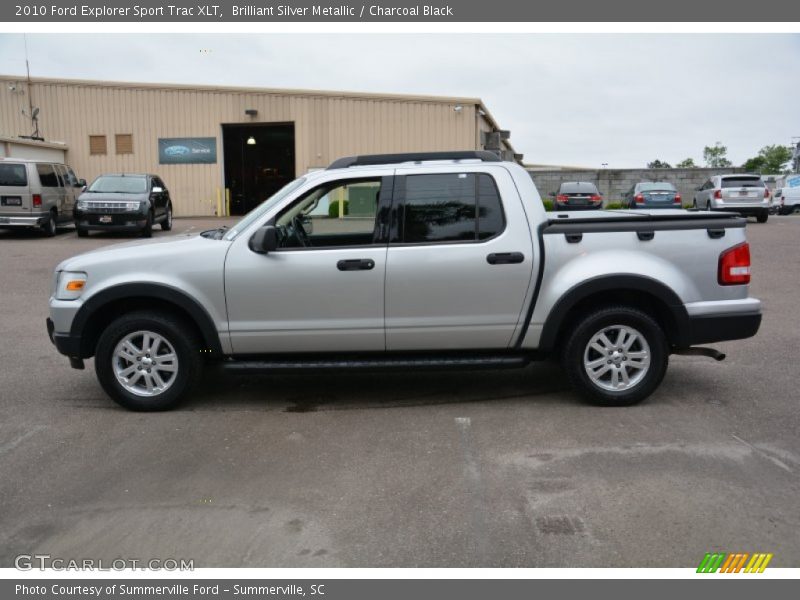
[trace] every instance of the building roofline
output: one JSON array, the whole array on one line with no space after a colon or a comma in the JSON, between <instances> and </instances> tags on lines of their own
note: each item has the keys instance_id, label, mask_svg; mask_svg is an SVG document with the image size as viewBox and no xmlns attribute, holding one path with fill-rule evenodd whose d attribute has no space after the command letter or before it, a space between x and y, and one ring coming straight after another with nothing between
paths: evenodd
<instances>
[{"instance_id":1,"label":"building roofline","mask_svg":"<svg viewBox=\"0 0 800 600\"><path fill-rule=\"evenodd\" d=\"M138 89L149 90L186 90L228 93L276 95L288 95L374 99L423 102L471 104L480 107L496 126L496 122L490 116L481 99L467 97L401 94L343 91L291 88L244 87L234 86L222 86L203 84L182 84L81 79L36 77L31 77L31 83L36 84ZM27 79L25 75L0 74L0 81L8 81L23 82Z\"/></svg>"},{"instance_id":2,"label":"building roofline","mask_svg":"<svg viewBox=\"0 0 800 600\"><path fill-rule=\"evenodd\" d=\"M63 150L68 149L68 145L64 143L60 142L34 140L27 138L17 137L0 134L0 143L10 143L45 148ZM9 159L14 157L5 157Z\"/></svg>"}]
</instances>

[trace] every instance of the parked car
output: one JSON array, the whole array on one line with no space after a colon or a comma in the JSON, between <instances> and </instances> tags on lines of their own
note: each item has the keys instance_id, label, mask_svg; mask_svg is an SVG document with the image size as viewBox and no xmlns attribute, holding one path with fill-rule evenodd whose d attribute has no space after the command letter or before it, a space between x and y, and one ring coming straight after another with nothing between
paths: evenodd
<instances>
[{"instance_id":1,"label":"parked car","mask_svg":"<svg viewBox=\"0 0 800 600\"><path fill-rule=\"evenodd\" d=\"M694 345L750 337L757 332L761 319L760 301L749 297L750 259L744 220L736 215L669 210L559 215L549 219L527 170L486 151L349 157L335 161L327 170L309 173L287 185L233 226L154 243L113 246L65 260L55 270L47 327L50 338L76 369L94 355L95 372L104 390L121 405L132 410L161 410L173 407L211 363L238 374L310 370L522 367L534 360L557 356L574 386L591 401L602 405L627 406L647 397L660 385L671 353L706 354L722 360L724 354ZM356 220L316 209L332 198L362 207Z\"/></svg>"},{"instance_id":2,"label":"parked car","mask_svg":"<svg viewBox=\"0 0 800 600\"><path fill-rule=\"evenodd\" d=\"M554 210L587 210L598 209L602 207L602 196L595 185L590 182L564 182L560 186L555 196Z\"/></svg>"},{"instance_id":3,"label":"parked car","mask_svg":"<svg viewBox=\"0 0 800 600\"><path fill-rule=\"evenodd\" d=\"M638 182L623 196L629 208L681 208L681 196L673 184L668 182Z\"/></svg>"},{"instance_id":4,"label":"parked car","mask_svg":"<svg viewBox=\"0 0 800 600\"><path fill-rule=\"evenodd\" d=\"M153 225L159 223L163 231L168 231L172 228L173 210L169 192L162 180L156 174L107 174L97 177L79 198L74 211L74 218L78 236L86 237L91 230L106 231L125 231L140 232L143 237L151 237Z\"/></svg>"},{"instance_id":5,"label":"parked car","mask_svg":"<svg viewBox=\"0 0 800 600\"><path fill-rule=\"evenodd\" d=\"M700 187L696 191L693 202L693 208L707 211L720 210L735 212L744 216L756 216L758 223L765 223L768 219L770 204L770 193L760 175L753 174L714 175Z\"/></svg>"},{"instance_id":6,"label":"parked car","mask_svg":"<svg viewBox=\"0 0 800 600\"><path fill-rule=\"evenodd\" d=\"M26 159L0 158L0 228L38 228L47 236L55 236L58 224L70 222L76 198L87 184L84 179L78 179L71 167L64 164Z\"/></svg>"}]
</instances>

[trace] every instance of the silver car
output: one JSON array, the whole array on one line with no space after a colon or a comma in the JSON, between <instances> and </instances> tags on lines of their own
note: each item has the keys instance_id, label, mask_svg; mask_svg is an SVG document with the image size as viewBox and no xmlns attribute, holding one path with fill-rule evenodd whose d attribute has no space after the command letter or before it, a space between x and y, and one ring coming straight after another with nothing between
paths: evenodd
<instances>
[{"instance_id":1,"label":"silver car","mask_svg":"<svg viewBox=\"0 0 800 600\"><path fill-rule=\"evenodd\" d=\"M759 223L764 223L768 220L770 205L770 192L760 175L753 174L714 175L700 187L696 191L693 202L693 208L708 211L716 210L739 213L743 216L755 216Z\"/></svg>"}]
</instances>

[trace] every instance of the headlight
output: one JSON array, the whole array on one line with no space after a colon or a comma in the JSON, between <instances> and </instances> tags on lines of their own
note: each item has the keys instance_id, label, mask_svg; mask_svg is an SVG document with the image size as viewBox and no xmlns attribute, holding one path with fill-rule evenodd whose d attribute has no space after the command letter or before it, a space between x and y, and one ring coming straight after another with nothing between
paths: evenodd
<instances>
[{"instance_id":1,"label":"headlight","mask_svg":"<svg viewBox=\"0 0 800 600\"><path fill-rule=\"evenodd\" d=\"M83 211L88 209L88 202L86 201L78 201L77 206L78 210L82 210Z\"/></svg>"},{"instance_id":2,"label":"headlight","mask_svg":"<svg viewBox=\"0 0 800 600\"><path fill-rule=\"evenodd\" d=\"M63 271L59 273L56 287L55 296L57 300L74 300L80 297L84 290L87 279L87 273Z\"/></svg>"}]
</instances>

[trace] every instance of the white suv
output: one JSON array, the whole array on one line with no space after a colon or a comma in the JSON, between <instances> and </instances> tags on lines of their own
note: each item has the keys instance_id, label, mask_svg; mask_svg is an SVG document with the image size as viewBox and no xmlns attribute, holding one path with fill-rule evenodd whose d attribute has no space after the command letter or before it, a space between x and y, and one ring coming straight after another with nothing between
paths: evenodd
<instances>
[{"instance_id":1,"label":"white suv","mask_svg":"<svg viewBox=\"0 0 800 600\"><path fill-rule=\"evenodd\" d=\"M760 175L754 174L713 175L706 183L696 190L693 203L694 208L707 211L719 210L739 213L743 216L755 216L760 224L768 220L770 204L770 193Z\"/></svg>"}]
</instances>

